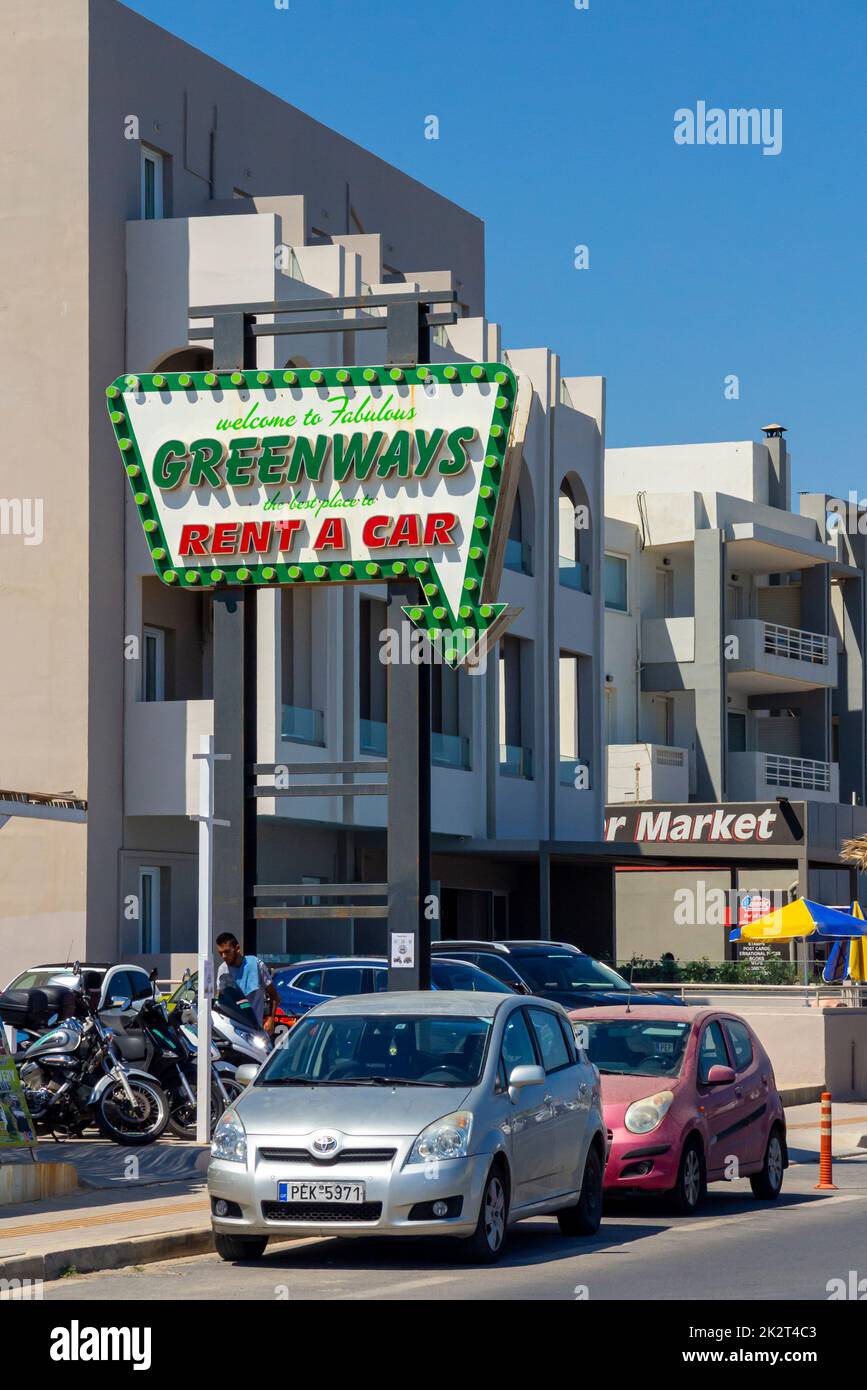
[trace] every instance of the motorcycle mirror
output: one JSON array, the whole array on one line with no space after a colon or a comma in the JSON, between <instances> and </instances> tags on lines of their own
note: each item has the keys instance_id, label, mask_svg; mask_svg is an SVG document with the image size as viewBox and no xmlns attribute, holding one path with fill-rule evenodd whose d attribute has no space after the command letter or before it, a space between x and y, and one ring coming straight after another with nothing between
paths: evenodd
<instances>
[{"instance_id":1,"label":"motorcycle mirror","mask_svg":"<svg viewBox=\"0 0 867 1390\"><path fill-rule=\"evenodd\" d=\"M80 962L77 958L73 965L72 969L72 973L78 976L81 974L81 966Z\"/></svg>"},{"instance_id":2,"label":"motorcycle mirror","mask_svg":"<svg viewBox=\"0 0 867 1390\"><path fill-rule=\"evenodd\" d=\"M182 984L187 984L191 977L191 971L188 966L184 971L182 977Z\"/></svg>"},{"instance_id":3,"label":"motorcycle mirror","mask_svg":"<svg viewBox=\"0 0 867 1390\"><path fill-rule=\"evenodd\" d=\"M158 970L155 966L151 971L149 975L149 979L152 984L156 982L158 978Z\"/></svg>"}]
</instances>

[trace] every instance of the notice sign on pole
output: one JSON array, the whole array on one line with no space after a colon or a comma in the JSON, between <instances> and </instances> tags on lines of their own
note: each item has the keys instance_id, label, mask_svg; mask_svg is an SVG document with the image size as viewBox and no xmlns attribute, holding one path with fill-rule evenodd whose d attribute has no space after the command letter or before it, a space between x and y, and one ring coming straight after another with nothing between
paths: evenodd
<instances>
[{"instance_id":1,"label":"notice sign on pole","mask_svg":"<svg viewBox=\"0 0 867 1390\"><path fill-rule=\"evenodd\" d=\"M224 583L263 586L419 579L419 603L405 610L455 664L489 643L503 626L504 606L496 601L531 392L530 383L499 363L466 363L404 367L353 367L313 370L206 372L119 377L107 390L109 412L157 573L165 583L196 590Z\"/></svg>"}]
</instances>

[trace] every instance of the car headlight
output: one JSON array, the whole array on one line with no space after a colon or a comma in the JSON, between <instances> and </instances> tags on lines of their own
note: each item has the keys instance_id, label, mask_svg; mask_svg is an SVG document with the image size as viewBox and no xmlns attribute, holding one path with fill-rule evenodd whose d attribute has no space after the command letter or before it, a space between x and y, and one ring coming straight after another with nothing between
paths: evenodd
<instances>
[{"instance_id":1,"label":"car headlight","mask_svg":"<svg viewBox=\"0 0 867 1390\"><path fill-rule=\"evenodd\" d=\"M211 1156L216 1159L241 1163L247 1163L247 1143L245 1129L239 1117L231 1110L225 1111L217 1125L211 1144Z\"/></svg>"},{"instance_id":2,"label":"car headlight","mask_svg":"<svg viewBox=\"0 0 867 1390\"><path fill-rule=\"evenodd\" d=\"M456 1111L442 1118L425 1128L415 1140L406 1163L425 1163L429 1161L462 1158L467 1156L472 1120L472 1114L467 1111Z\"/></svg>"},{"instance_id":3,"label":"car headlight","mask_svg":"<svg viewBox=\"0 0 867 1390\"><path fill-rule=\"evenodd\" d=\"M667 1090L635 1102L628 1107L624 1119L625 1127L632 1133L643 1134L653 1130L659 1125L667 1113L674 1099L673 1091Z\"/></svg>"}]
</instances>

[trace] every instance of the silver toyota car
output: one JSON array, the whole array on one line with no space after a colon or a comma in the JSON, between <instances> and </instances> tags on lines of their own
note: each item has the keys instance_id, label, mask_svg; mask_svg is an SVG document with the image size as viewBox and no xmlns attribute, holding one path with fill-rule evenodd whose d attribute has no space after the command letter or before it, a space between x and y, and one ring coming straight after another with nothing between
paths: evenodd
<instances>
[{"instance_id":1,"label":"silver toyota car","mask_svg":"<svg viewBox=\"0 0 867 1390\"><path fill-rule=\"evenodd\" d=\"M217 1125L207 1179L217 1251L226 1261L257 1258L270 1238L288 1232L326 1236L397 1235L459 1236L466 1257L490 1263L501 1256L510 1222L555 1212L563 1235L595 1233L601 1218L605 1141L598 1072L578 1046L565 1011L558 1005L526 996L442 991L342 997L319 1005L298 1022Z\"/></svg>"}]
</instances>

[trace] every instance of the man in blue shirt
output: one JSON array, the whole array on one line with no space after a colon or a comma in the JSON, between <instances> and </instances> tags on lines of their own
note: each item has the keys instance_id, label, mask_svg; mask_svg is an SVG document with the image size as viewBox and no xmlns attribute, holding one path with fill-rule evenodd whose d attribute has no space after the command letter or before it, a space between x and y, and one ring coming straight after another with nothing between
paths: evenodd
<instances>
[{"instance_id":1,"label":"man in blue shirt","mask_svg":"<svg viewBox=\"0 0 867 1390\"><path fill-rule=\"evenodd\" d=\"M264 963L255 955L244 955L237 939L232 933L224 932L216 938L216 946L222 962L217 973L216 983L218 995L223 983L230 981L236 985L249 1002L257 1024L268 1032L272 1032L275 1012L279 1002L279 997ZM266 999L269 1006L266 1017Z\"/></svg>"}]
</instances>

